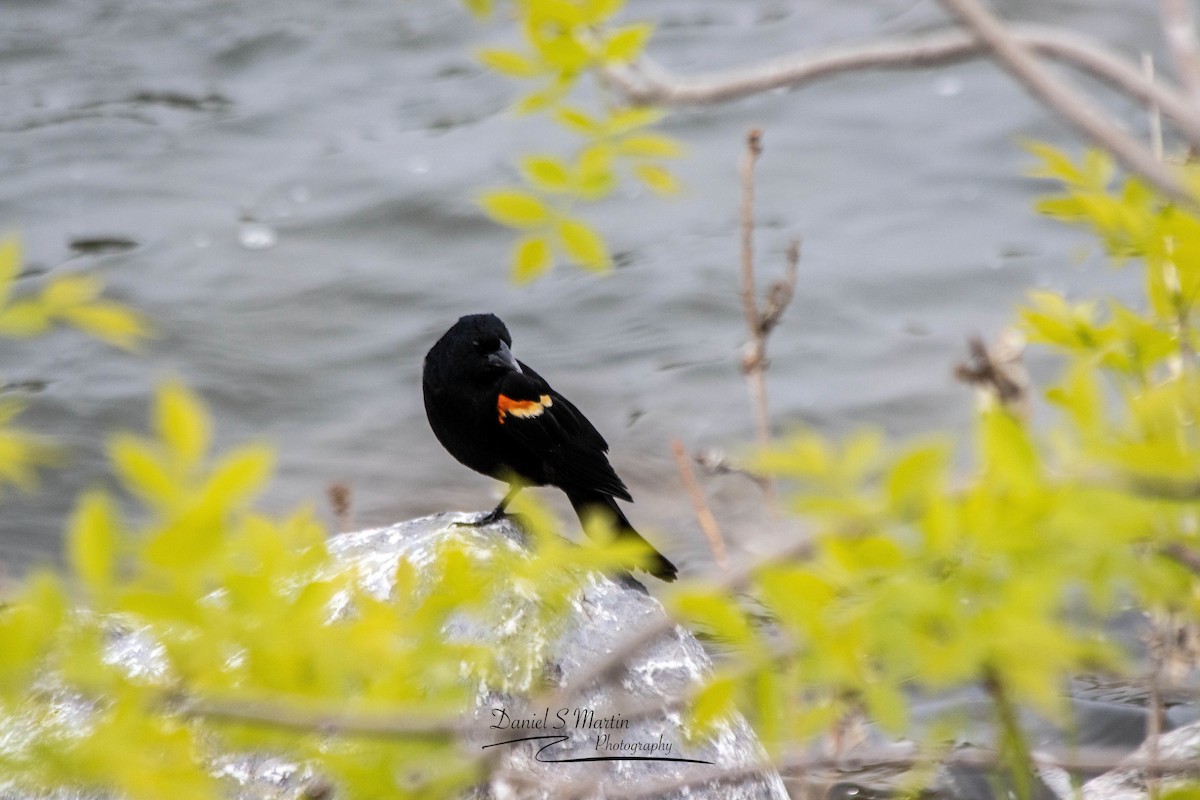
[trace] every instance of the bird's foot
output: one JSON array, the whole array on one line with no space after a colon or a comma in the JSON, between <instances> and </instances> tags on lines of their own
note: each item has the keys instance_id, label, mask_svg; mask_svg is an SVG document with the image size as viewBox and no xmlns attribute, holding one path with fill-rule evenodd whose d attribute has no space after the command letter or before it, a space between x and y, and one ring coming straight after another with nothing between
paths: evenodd
<instances>
[{"instance_id":1,"label":"bird's foot","mask_svg":"<svg viewBox=\"0 0 1200 800\"><path fill-rule=\"evenodd\" d=\"M456 526L467 527L486 527L508 516L502 508L498 507L486 514L479 516L473 520L454 523Z\"/></svg>"}]
</instances>

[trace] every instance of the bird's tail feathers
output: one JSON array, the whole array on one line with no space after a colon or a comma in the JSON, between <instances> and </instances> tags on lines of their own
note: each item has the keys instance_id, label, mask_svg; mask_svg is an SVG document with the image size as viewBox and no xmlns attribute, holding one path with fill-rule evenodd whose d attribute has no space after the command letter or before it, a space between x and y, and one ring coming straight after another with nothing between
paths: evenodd
<instances>
[{"instance_id":1,"label":"bird's tail feathers","mask_svg":"<svg viewBox=\"0 0 1200 800\"><path fill-rule=\"evenodd\" d=\"M652 575L666 582L674 581L677 577L678 571L674 564L665 557L637 532L612 497L601 493L567 492L568 498L586 529L590 520L598 513L605 515L614 527L618 537L637 540L646 548L647 556L642 568Z\"/></svg>"}]
</instances>

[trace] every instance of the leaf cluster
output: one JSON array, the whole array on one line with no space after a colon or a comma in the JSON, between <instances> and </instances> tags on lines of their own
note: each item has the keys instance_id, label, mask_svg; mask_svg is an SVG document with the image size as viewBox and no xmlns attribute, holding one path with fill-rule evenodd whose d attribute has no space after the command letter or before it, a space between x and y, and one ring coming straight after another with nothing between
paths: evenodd
<instances>
[{"instance_id":1,"label":"leaf cluster","mask_svg":"<svg viewBox=\"0 0 1200 800\"><path fill-rule=\"evenodd\" d=\"M18 720L25 730L21 746L0 748L0 768L12 782L34 792L60 787L113 792L132 798L160 798L165 789L187 798L215 798L222 789L211 773L211 760L221 753L274 751L336 782L342 797L450 797L479 779L482 761L459 748L458 727L482 687L499 693L536 690L554 634L580 588L584 567L611 570L633 555L620 548L573 547L557 536L548 513L525 503L531 547L472 548L473 528L447 538L432 564L397 561L390 596L375 596L359 575L331 557L324 531L307 510L277 519L254 511L253 502L271 471L272 450L253 443L213 457L211 419L200 400L180 384L167 383L156 393L149 436L118 435L110 441L109 457L121 487L141 511L133 521L122 511L120 498L98 489L81 496L68 528L70 574L83 595L70 611L64 581L46 574L34 576L0 613L0 719ZM110 654L110 642L130 635L152 644L161 656L158 669L134 671ZM328 730L288 722L300 719L394 719L395 736L359 731L351 723ZM259 718L205 718L205 707L270 709ZM55 724L56 704L65 694L83 709L74 725Z\"/></svg>"},{"instance_id":2,"label":"leaf cluster","mask_svg":"<svg viewBox=\"0 0 1200 800\"><path fill-rule=\"evenodd\" d=\"M82 274L57 275L45 281L37 292L18 292L22 264L21 249L17 238L0 239L0 338L13 339L36 337L59 325L72 327L114 346L134 350L148 336L148 327L144 319L125 305L103 298L103 282L94 276ZM14 427L11 422L26 406L16 399L0 398L0 490L7 484L27 491L35 486L38 469L57 463L57 455L49 439Z\"/></svg>"},{"instance_id":3,"label":"leaf cluster","mask_svg":"<svg viewBox=\"0 0 1200 800\"><path fill-rule=\"evenodd\" d=\"M478 52L479 61L496 73L534 85L514 105L519 114L539 113L580 140L573 153L563 156L550 153L527 154L518 158L521 185L486 190L479 195L479 203L489 218L520 233L511 256L512 280L521 284L543 276L560 256L587 270L603 272L612 268L612 257L602 235L578 213L579 206L606 198L616 190L623 174L629 174L658 195L676 194L679 183L663 162L683 154L679 142L651 129L663 116L657 109L624 107L605 91L602 72L629 64L639 56L653 30L647 22L621 25L613 22L625 0L515 0L510 4L523 45L518 49L485 48ZM488 0L465 0L476 14L487 15L493 10ZM587 105L587 87L600 102ZM585 88L586 76L597 77Z\"/></svg>"},{"instance_id":4,"label":"leaf cluster","mask_svg":"<svg viewBox=\"0 0 1200 800\"><path fill-rule=\"evenodd\" d=\"M862 713L895 732L905 729L910 693L980 686L996 700L999 725L1018 725L1008 703L1062 718L1065 679L1083 670L1124 668L1127 656L1104 635L1104 620L1126 605L1196 615L1195 576L1171 555L1179 548L1193 549L1200 496L1200 382L1196 368L1195 307L1200 280L1200 220L1129 178L1113 188L1115 172L1108 157L1091 151L1078 163L1046 145L1030 146L1042 163L1038 174L1059 180L1063 193L1038 202L1039 211L1090 228L1120 266L1136 264L1146 273L1144 311L1113 300L1074 302L1052 292L1035 292L1018 314L1027 337L1063 355L1063 377L1045 393L1060 415L1045 434L1000 402L983 403L977 414L968 471L955 468L963 455L946 439L890 448L876 432L860 433L839 444L806 430L756 456L754 467L785 482L793 510L807 522L811 541L806 558L760 566L751 584L754 607L701 585L676 596L674 608L683 620L706 626L739 648L698 698L693 721L701 728L737 707L753 712L765 737L775 746L834 728L847 714ZM764 611L772 624L755 624Z\"/></svg>"}]
</instances>

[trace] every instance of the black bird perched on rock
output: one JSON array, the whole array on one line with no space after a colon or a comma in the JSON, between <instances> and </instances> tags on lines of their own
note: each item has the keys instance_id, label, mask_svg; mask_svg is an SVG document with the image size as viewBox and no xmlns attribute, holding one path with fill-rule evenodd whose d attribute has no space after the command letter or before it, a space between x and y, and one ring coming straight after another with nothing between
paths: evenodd
<instances>
[{"instance_id":1,"label":"black bird perched on rock","mask_svg":"<svg viewBox=\"0 0 1200 800\"><path fill-rule=\"evenodd\" d=\"M515 359L510 350L512 338L502 321L491 313L462 316L429 351L424 361L423 392L428 421L437 438L454 458L475 471L510 483L510 489L498 505L480 524L502 517L509 502L526 485L553 485L563 490L582 521L586 512L598 507L611 516L620 537L632 537L644 543L652 557L646 571L668 582L677 577L677 568L643 539L624 516L614 498L632 501L630 494L607 460L608 444L584 415L528 366Z\"/></svg>"}]
</instances>

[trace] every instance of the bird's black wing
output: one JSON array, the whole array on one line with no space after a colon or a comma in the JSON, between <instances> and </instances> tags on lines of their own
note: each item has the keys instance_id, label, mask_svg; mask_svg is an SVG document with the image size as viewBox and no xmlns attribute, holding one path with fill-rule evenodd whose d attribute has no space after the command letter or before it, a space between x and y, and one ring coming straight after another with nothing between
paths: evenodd
<instances>
[{"instance_id":1,"label":"bird's black wing","mask_svg":"<svg viewBox=\"0 0 1200 800\"><path fill-rule=\"evenodd\" d=\"M627 500L631 499L627 489L616 474L606 457L607 443L591 423L570 401L554 390L536 372L521 363L522 372L511 372L501 381L497 403L497 417L503 434L541 458L548 482L566 489L590 490Z\"/></svg>"}]
</instances>

